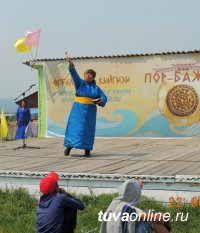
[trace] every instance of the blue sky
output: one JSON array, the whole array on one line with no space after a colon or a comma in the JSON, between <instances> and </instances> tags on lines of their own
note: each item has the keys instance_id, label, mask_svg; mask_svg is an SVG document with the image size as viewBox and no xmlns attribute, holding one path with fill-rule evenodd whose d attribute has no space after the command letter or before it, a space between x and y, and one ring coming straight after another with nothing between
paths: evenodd
<instances>
[{"instance_id":1,"label":"blue sky","mask_svg":"<svg viewBox=\"0 0 200 233\"><path fill-rule=\"evenodd\" d=\"M60 0L54 1L44 0L40 1L26 0L15 1L11 0L1 0L0 19L1 36L0 51L1 60L0 65L0 79L1 83L0 98L15 98L28 88L32 84L37 84L37 72L22 64L22 62L32 59L30 53L19 53L15 52L14 41L24 36L27 30L36 30L41 28L41 38L38 53L38 58L60 58L64 56L64 52L67 50L71 57L82 56L92 56L115 55L141 53L148 53L174 51L200 50L200 29L199 31L200 16L199 12L200 6L200 0L123 0ZM33 91L37 89L36 86Z\"/></svg>"}]
</instances>

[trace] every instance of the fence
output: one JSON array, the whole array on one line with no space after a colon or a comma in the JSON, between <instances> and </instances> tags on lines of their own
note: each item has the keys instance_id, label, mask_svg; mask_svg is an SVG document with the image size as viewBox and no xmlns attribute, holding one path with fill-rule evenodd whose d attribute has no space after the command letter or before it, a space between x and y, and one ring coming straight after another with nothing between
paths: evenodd
<instances>
[{"instance_id":1,"label":"fence","mask_svg":"<svg viewBox=\"0 0 200 233\"><path fill-rule=\"evenodd\" d=\"M8 122L8 133L6 139L7 140L9 141L14 140L17 127L16 122ZM0 139L1 137L1 131L0 133Z\"/></svg>"}]
</instances>

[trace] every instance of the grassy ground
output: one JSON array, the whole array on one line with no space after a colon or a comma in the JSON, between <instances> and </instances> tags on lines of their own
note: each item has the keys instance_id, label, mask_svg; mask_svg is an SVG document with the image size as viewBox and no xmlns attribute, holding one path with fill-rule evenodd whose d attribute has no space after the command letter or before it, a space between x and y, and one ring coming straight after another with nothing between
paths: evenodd
<instances>
[{"instance_id":1,"label":"grassy ground","mask_svg":"<svg viewBox=\"0 0 200 233\"><path fill-rule=\"evenodd\" d=\"M21 189L17 189L19 190L15 190L11 191L7 190L4 191L0 190L0 233L29 233L36 232L35 229L35 214L36 200L35 200L29 196L27 192Z\"/></svg>"},{"instance_id":2,"label":"grassy ground","mask_svg":"<svg viewBox=\"0 0 200 233\"><path fill-rule=\"evenodd\" d=\"M0 191L0 233L36 233L36 220L35 216L36 204L37 200L30 197L26 191L22 189L9 191L9 190ZM101 209L104 213L111 200L116 196L113 194L108 195L105 194L98 196L90 195L92 196L84 196L78 197L83 201L86 206L86 211L79 212L78 219L78 223L76 233L84 233L88 232L93 233L99 232L100 222L98 222L98 214ZM170 209L160 204L153 200L150 200L144 197L143 197L138 207L145 210L149 209L157 211L165 211L170 212L173 220L178 212L183 212L185 217L187 212L189 213L188 217L188 221L182 222L180 220L176 222L174 221L172 222L173 228L174 233L200 233L200 223L199 219L200 213L200 207L195 208L191 208L191 206L184 206L179 209Z\"/></svg>"}]
</instances>

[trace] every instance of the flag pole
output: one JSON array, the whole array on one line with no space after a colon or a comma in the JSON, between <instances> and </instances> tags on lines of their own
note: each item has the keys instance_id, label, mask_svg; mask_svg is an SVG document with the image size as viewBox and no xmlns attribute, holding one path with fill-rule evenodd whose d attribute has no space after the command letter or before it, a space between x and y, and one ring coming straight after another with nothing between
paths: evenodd
<instances>
[{"instance_id":1,"label":"flag pole","mask_svg":"<svg viewBox=\"0 0 200 233\"><path fill-rule=\"evenodd\" d=\"M38 52L39 43L40 39L40 33L39 33L38 46L37 44L36 53L35 60L36 60ZM41 29L38 30L41 32Z\"/></svg>"},{"instance_id":2,"label":"flag pole","mask_svg":"<svg viewBox=\"0 0 200 233\"><path fill-rule=\"evenodd\" d=\"M39 44L40 39L40 32L39 34L38 44L36 48L35 58L33 60L32 68L31 68L32 70L35 63L37 57ZM40 31L41 33L41 29L39 29L39 33Z\"/></svg>"}]
</instances>

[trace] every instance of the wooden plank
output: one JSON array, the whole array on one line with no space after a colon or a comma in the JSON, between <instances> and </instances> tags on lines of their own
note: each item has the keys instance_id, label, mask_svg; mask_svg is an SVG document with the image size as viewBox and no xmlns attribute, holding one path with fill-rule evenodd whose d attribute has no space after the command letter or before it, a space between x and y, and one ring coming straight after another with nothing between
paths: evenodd
<instances>
[{"instance_id":1,"label":"wooden plank","mask_svg":"<svg viewBox=\"0 0 200 233\"><path fill-rule=\"evenodd\" d=\"M169 162L164 164L163 166L159 166L157 170L155 172L156 175L176 175L178 172L179 171L183 170L189 166L189 165L187 164L191 162L179 161L175 162L173 161L169 161ZM154 174L153 172L152 174Z\"/></svg>"},{"instance_id":2,"label":"wooden plank","mask_svg":"<svg viewBox=\"0 0 200 233\"><path fill-rule=\"evenodd\" d=\"M105 174L118 173L118 170L122 168L131 164L134 164L138 162L136 161L128 161L130 160L119 161L115 160L115 161L112 162L114 163L110 163L102 167L98 168L96 168L96 172L98 173Z\"/></svg>"},{"instance_id":3,"label":"wooden plank","mask_svg":"<svg viewBox=\"0 0 200 233\"><path fill-rule=\"evenodd\" d=\"M197 162L193 163L190 163L189 166L184 169L184 174L192 175L196 176L200 175L200 162L195 163ZM177 172L177 175L182 175L183 171L182 169L181 171Z\"/></svg>"},{"instance_id":4,"label":"wooden plank","mask_svg":"<svg viewBox=\"0 0 200 233\"><path fill-rule=\"evenodd\" d=\"M143 167L147 166L155 162L149 161L139 161L133 164L129 164L131 165L124 167L120 169L119 168L117 173L120 174L128 174L141 175L137 173L137 169L138 170Z\"/></svg>"},{"instance_id":5,"label":"wooden plank","mask_svg":"<svg viewBox=\"0 0 200 233\"><path fill-rule=\"evenodd\" d=\"M199 138L189 139L160 140L148 139L130 139L120 138L104 139L99 138L95 140L94 150L91 158L83 158L84 150L79 150L73 149L69 157L64 156L63 138L34 138L27 141L29 145L42 147L39 150L26 148L26 149L12 150L23 143L20 141L0 142L0 169L7 170L12 170L47 171L53 170L66 172L79 173L116 173L124 175L128 174L139 175L172 175L176 174L185 175L200 175L200 161L199 150L200 152Z\"/></svg>"}]
</instances>

